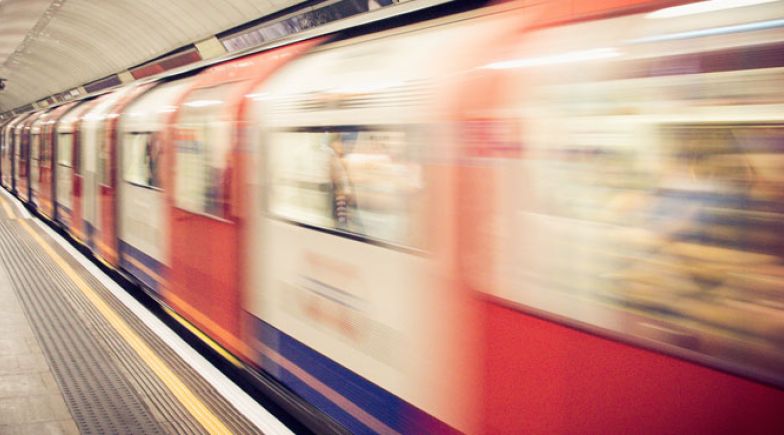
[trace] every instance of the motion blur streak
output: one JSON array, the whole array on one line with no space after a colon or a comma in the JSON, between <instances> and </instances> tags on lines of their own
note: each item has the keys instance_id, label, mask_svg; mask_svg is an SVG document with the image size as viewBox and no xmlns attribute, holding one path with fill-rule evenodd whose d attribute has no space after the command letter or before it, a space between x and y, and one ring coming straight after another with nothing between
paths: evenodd
<instances>
[{"instance_id":1,"label":"motion blur streak","mask_svg":"<svg viewBox=\"0 0 784 435\"><path fill-rule=\"evenodd\" d=\"M753 31L772 29L784 27L784 20L773 20L737 25L711 28L679 33L657 35L630 40L631 43L656 42L695 38Z\"/></svg>"},{"instance_id":2,"label":"motion blur streak","mask_svg":"<svg viewBox=\"0 0 784 435\"><path fill-rule=\"evenodd\" d=\"M483 7L431 11L428 20L398 19L262 51L182 76L133 84L80 102L13 118L2 129L2 184L74 235L103 260L126 273L242 364L278 382L322 428L336 425L355 433L663 433L784 433L784 127L784 8L772 1L519 1Z\"/></svg>"},{"instance_id":3,"label":"motion blur streak","mask_svg":"<svg viewBox=\"0 0 784 435\"><path fill-rule=\"evenodd\" d=\"M621 54L617 49L611 48L599 48L582 51L572 52L547 56L498 62L487 65L483 68L492 69L499 69L520 68L540 66L556 64L578 62L602 59L620 56Z\"/></svg>"},{"instance_id":4,"label":"motion blur streak","mask_svg":"<svg viewBox=\"0 0 784 435\"><path fill-rule=\"evenodd\" d=\"M648 14L646 18L655 18L653 19L678 17L688 15L704 13L749 6L780 1L778 0L709 0L685 5L666 8Z\"/></svg>"}]
</instances>

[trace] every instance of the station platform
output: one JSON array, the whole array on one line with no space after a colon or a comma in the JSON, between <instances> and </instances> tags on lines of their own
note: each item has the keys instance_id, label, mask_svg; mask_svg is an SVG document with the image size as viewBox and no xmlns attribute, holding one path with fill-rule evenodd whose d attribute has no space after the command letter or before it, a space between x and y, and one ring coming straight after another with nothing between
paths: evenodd
<instances>
[{"instance_id":1,"label":"station platform","mask_svg":"<svg viewBox=\"0 0 784 435\"><path fill-rule=\"evenodd\" d=\"M106 434L119 433L150 434L291 433L284 425L214 367L162 322L79 253L56 233L35 218L4 190L0 189L0 371L0 434Z\"/></svg>"}]
</instances>

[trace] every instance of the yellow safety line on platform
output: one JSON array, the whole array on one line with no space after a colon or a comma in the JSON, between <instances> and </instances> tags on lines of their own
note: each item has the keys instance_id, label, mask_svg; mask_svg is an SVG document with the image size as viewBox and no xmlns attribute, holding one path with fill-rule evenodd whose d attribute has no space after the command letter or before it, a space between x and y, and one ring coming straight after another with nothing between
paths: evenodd
<instances>
[{"instance_id":1,"label":"yellow safety line on platform","mask_svg":"<svg viewBox=\"0 0 784 435\"><path fill-rule=\"evenodd\" d=\"M198 309L189 304L184 300L168 290L165 283L163 289L165 295L165 299L184 314L192 317L197 323L201 323L206 329L214 331L214 335L223 340L228 344L240 352L246 355L250 354L250 351L243 347L242 341L233 334L214 322L207 316ZM186 322L190 323L192 322L181 317ZM194 325L192 324L194 328L199 329ZM218 346L223 346L215 343Z\"/></svg>"},{"instance_id":2,"label":"yellow safety line on platform","mask_svg":"<svg viewBox=\"0 0 784 435\"><path fill-rule=\"evenodd\" d=\"M167 364L158 357L155 353L143 340L78 274L64 259L23 220L19 220L20 224L76 285L95 307L161 380L201 425L211 434L231 434L230 430L195 395L171 369ZM2 201L4 205L7 201Z\"/></svg>"},{"instance_id":3,"label":"yellow safety line on platform","mask_svg":"<svg viewBox=\"0 0 784 435\"><path fill-rule=\"evenodd\" d=\"M242 363L228 351L185 319L169 308L164 307L164 310L179 323L193 334L195 335L213 350L219 354L225 359L237 367L242 367Z\"/></svg>"}]
</instances>

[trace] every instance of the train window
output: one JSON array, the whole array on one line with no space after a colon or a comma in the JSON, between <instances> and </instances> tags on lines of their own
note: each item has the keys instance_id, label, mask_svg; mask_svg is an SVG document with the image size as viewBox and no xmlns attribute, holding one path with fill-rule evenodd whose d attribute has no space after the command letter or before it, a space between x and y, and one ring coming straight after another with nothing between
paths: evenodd
<instances>
[{"instance_id":1,"label":"train window","mask_svg":"<svg viewBox=\"0 0 784 435\"><path fill-rule=\"evenodd\" d=\"M784 125L702 123L656 126L627 130L621 124L569 121L540 144L532 142L519 174L525 174L515 192L509 191L508 201L517 203L517 211L508 213L507 236L498 242L506 246L506 258L513 260L503 265L509 285L503 297L543 310L708 355L735 364L752 364L764 372L784 363L780 332L784 329L784 207Z\"/></svg>"},{"instance_id":2,"label":"train window","mask_svg":"<svg viewBox=\"0 0 784 435\"><path fill-rule=\"evenodd\" d=\"M29 136L24 133L24 129L20 129L20 134L19 138L20 142L20 151L19 158L17 163L18 173L21 180L25 181L28 173L27 169L28 167L27 162L29 158Z\"/></svg>"},{"instance_id":3,"label":"train window","mask_svg":"<svg viewBox=\"0 0 784 435\"><path fill-rule=\"evenodd\" d=\"M58 165L64 167L72 167L73 161L73 157L72 153L73 147L73 134L69 132L67 133L58 133L57 141L57 145Z\"/></svg>"},{"instance_id":4,"label":"train window","mask_svg":"<svg viewBox=\"0 0 784 435\"><path fill-rule=\"evenodd\" d=\"M273 132L270 137L268 167L270 182L268 208L272 215L294 222L348 233L391 244L411 247L416 245L412 225L417 195L423 187L421 165L412 153L410 139L405 132L397 130L375 130L353 127Z\"/></svg>"},{"instance_id":5,"label":"train window","mask_svg":"<svg viewBox=\"0 0 784 435\"><path fill-rule=\"evenodd\" d=\"M183 105L175 132L175 185L174 190L175 206L184 210L219 218L228 218L230 204L229 200L231 173L228 162L232 136L232 122L227 119L225 100L242 82L233 82L222 85L194 91Z\"/></svg>"},{"instance_id":6,"label":"train window","mask_svg":"<svg viewBox=\"0 0 784 435\"><path fill-rule=\"evenodd\" d=\"M40 145L40 165L43 167L51 167L50 163L51 157L51 142L47 140L45 135L42 135Z\"/></svg>"},{"instance_id":7,"label":"train window","mask_svg":"<svg viewBox=\"0 0 784 435\"><path fill-rule=\"evenodd\" d=\"M21 138L21 134L18 129L15 129L14 138L14 154L15 156L19 156L21 154L22 150Z\"/></svg>"},{"instance_id":8,"label":"train window","mask_svg":"<svg viewBox=\"0 0 784 435\"><path fill-rule=\"evenodd\" d=\"M4 140L2 145L2 149L4 158L4 162L8 168L4 167L3 172L4 176L10 176L10 162L13 150L13 126L5 127L5 133Z\"/></svg>"},{"instance_id":9,"label":"train window","mask_svg":"<svg viewBox=\"0 0 784 435\"><path fill-rule=\"evenodd\" d=\"M746 342L734 350L766 364L780 364L784 358L779 346L784 316L784 214L781 204L784 197L784 157L781 146L784 135L784 126L760 125L695 125L668 125L660 130L664 151L657 168L657 182L649 189L638 192L636 212L640 217L637 227L638 235L618 238L625 247L626 254L611 283L609 298L620 305L636 307L682 331L688 331L700 341L721 340L726 344Z\"/></svg>"},{"instance_id":10,"label":"train window","mask_svg":"<svg viewBox=\"0 0 784 435\"><path fill-rule=\"evenodd\" d=\"M35 133L30 135L31 146L31 150L30 154L31 160L37 162L40 156L40 152L41 148L40 143L41 138L39 133ZM33 163L33 167L37 167L37 163Z\"/></svg>"},{"instance_id":11,"label":"train window","mask_svg":"<svg viewBox=\"0 0 784 435\"><path fill-rule=\"evenodd\" d=\"M2 168L0 172L4 178L7 173L7 162L9 158L9 153L10 155L9 149L10 145L9 140L9 136L7 132L8 128L7 125L3 132L4 136L2 142L0 145L0 156Z\"/></svg>"},{"instance_id":12,"label":"train window","mask_svg":"<svg viewBox=\"0 0 784 435\"><path fill-rule=\"evenodd\" d=\"M154 133L150 132L133 132L126 134L125 145L125 168L124 179L128 182L139 186L155 188L161 188L161 183L159 169L160 146Z\"/></svg>"},{"instance_id":13,"label":"train window","mask_svg":"<svg viewBox=\"0 0 784 435\"><path fill-rule=\"evenodd\" d=\"M106 136L105 132L104 121L97 126L95 135L97 139L98 162L97 175L99 184L106 186L112 186L111 173L110 148L110 142Z\"/></svg>"},{"instance_id":14,"label":"train window","mask_svg":"<svg viewBox=\"0 0 784 435\"><path fill-rule=\"evenodd\" d=\"M24 160L25 158L26 147L24 141L23 136L21 132L21 127L18 131L17 129L16 138L16 153L19 157L20 155L20 160Z\"/></svg>"}]
</instances>

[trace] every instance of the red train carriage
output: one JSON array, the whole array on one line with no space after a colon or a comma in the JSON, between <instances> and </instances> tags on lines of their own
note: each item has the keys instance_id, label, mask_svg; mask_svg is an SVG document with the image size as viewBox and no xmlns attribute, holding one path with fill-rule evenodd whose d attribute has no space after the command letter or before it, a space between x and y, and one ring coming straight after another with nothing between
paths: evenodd
<instances>
[{"instance_id":1,"label":"red train carriage","mask_svg":"<svg viewBox=\"0 0 784 435\"><path fill-rule=\"evenodd\" d=\"M117 163L119 156L118 149L118 124L120 120L120 115L129 104L151 87L153 83L148 83L133 87L129 87L128 92L116 91L118 98L109 108L102 126L97 129L96 148L99 175L97 179L96 200L96 232L95 237L96 255L114 267L119 267L119 243L117 225L118 227L118 167Z\"/></svg>"},{"instance_id":2,"label":"red train carriage","mask_svg":"<svg viewBox=\"0 0 784 435\"><path fill-rule=\"evenodd\" d=\"M18 141L18 146L16 154L15 166L16 170L15 175L16 193L23 202L30 202L31 196L31 171L33 164L34 157L36 161L38 157L33 155L31 139L31 130L32 126L39 118L45 114L45 111L34 112L21 123L16 126L16 133Z\"/></svg>"},{"instance_id":3,"label":"red train carriage","mask_svg":"<svg viewBox=\"0 0 784 435\"><path fill-rule=\"evenodd\" d=\"M113 265L117 265L116 234L114 227L115 156L114 149L114 127L119 114L115 112L139 89L135 86L128 86L98 97L89 109L83 113L78 123L74 142L75 156L78 161L74 173L74 204L80 204L80 211L74 210L73 227L82 227L85 235L80 238L99 258Z\"/></svg>"},{"instance_id":4,"label":"red train carriage","mask_svg":"<svg viewBox=\"0 0 784 435\"><path fill-rule=\"evenodd\" d=\"M258 365L354 433L437 433L475 430L475 371L480 362L474 352L475 319L470 307L470 294L454 287L456 193L456 177L446 101L454 97L453 80L471 70L487 44L510 24L495 9L476 11L326 43L289 64L248 96L254 102L248 116L255 128L249 130L248 145L256 169L249 180L249 251L245 260L251 284L244 305L251 316Z\"/></svg>"},{"instance_id":5,"label":"red train carriage","mask_svg":"<svg viewBox=\"0 0 784 435\"><path fill-rule=\"evenodd\" d=\"M77 143L78 139L78 123L81 116L86 111L94 104L95 100L86 100L80 102L72 109L63 114L54 128L56 152L57 156L55 174L57 221L64 228L75 238L80 241L85 241L85 233L82 227L81 184L80 179L75 175L81 172Z\"/></svg>"},{"instance_id":6,"label":"red train carriage","mask_svg":"<svg viewBox=\"0 0 784 435\"><path fill-rule=\"evenodd\" d=\"M0 156L1 161L0 174L1 172L0 181L3 187L10 191L13 189L13 146L15 126L18 123L30 114L21 114L11 118L2 128L2 152Z\"/></svg>"},{"instance_id":7,"label":"red train carriage","mask_svg":"<svg viewBox=\"0 0 784 435\"><path fill-rule=\"evenodd\" d=\"M166 301L180 313L228 349L238 355L248 355L241 333L241 292L245 278L241 269L240 255L247 250L242 230L242 182L245 178L243 151L240 145L242 130L241 120L248 92L280 66L311 46L314 42L302 42L218 65L202 72L180 102L169 131L166 155L171 157L168 166L170 183L165 186L170 205L169 214L172 257L170 280L163 294Z\"/></svg>"},{"instance_id":8,"label":"red train carriage","mask_svg":"<svg viewBox=\"0 0 784 435\"><path fill-rule=\"evenodd\" d=\"M9 129L8 127L14 123L16 119L15 115L8 118L9 119L4 120L0 126L0 185L4 186L5 184L2 179L6 156L7 151L10 146L10 141L7 137L7 132Z\"/></svg>"},{"instance_id":9,"label":"red train carriage","mask_svg":"<svg viewBox=\"0 0 784 435\"><path fill-rule=\"evenodd\" d=\"M118 169L118 208L119 224L118 228L120 267L152 291L160 293L169 273L170 257L169 222L164 194L163 139L166 124L176 108L175 104L191 84L191 78L162 82L130 103L122 112L117 129L118 152L116 165Z\"/></svg>"},{"instance_id":10,"label":"red train carriage","mask_svg":"<svg viewBox=\"0 0 784 435\"><path fill-rule=\"evenodd\" d=\"M784 272L781 196L781 139L784 135L782 103L782 7L774 3L721 10L731 2L704 2L698 6L651 8L581 23L535 22L508 37L462 85L461 132L466 165L462 168L460 228L463 284L480 294L484 303L482 395L478 410L487 433L628 433L632 432L733 433L774 433L784 429L784 366L782 293Z\"/></svg>"},{"instance_id":11,"label":"red train carriage","mask_svg":"<svg viewBox=\"0 0 784 435\"><path fill-rule=\"evenodd\" d=\"M21 144L21 130L25 121L34 114L28 113L19 115L16 121L8 126L8 135L7 133L9 148L8 146L7 164L9 169L5 172L8 176L6 187L10 189L12 193L17 193L17 186L19 151Z\"/></svg>"},{"instance_id":12,"label":"red train carriage","mask_svg":"<svg viewBox=\"0 0 784 435\"><path fill-rule=\"evenodd\" d=\"M29 201L33 208L39 209L41 205L40 193L42 184L51 183L51 177L47 177L44 181L42 178L42 170L44 166L50 164L50 156L48 155L43 143L44 137L44 127L49 121L54 108L43 112L30 126L29 134L30 152L30 173L29 177L30 185L30 196ZM52 207L51 200L47 205L50 210Z\"/></svg>"},{"instance_id":13,"label":"red train carriage","mask_svg":"<svg viewBox=\"0 0 784 435\"><path fill-rule=\"evenodd\" d=\"M37 193L34 197L36 201L37 209L43 216L52 221L56 221L56 215L57 211L55 197L57 176L58 160L56 141L57 136L56 132L57 124L64 115L78 104L77 102L70 102L51 110L47 115L44 122L39 126L40 130L32 134L40 134L40 153L38 175L39 180Z\"/></svg>"}]
</instances>

